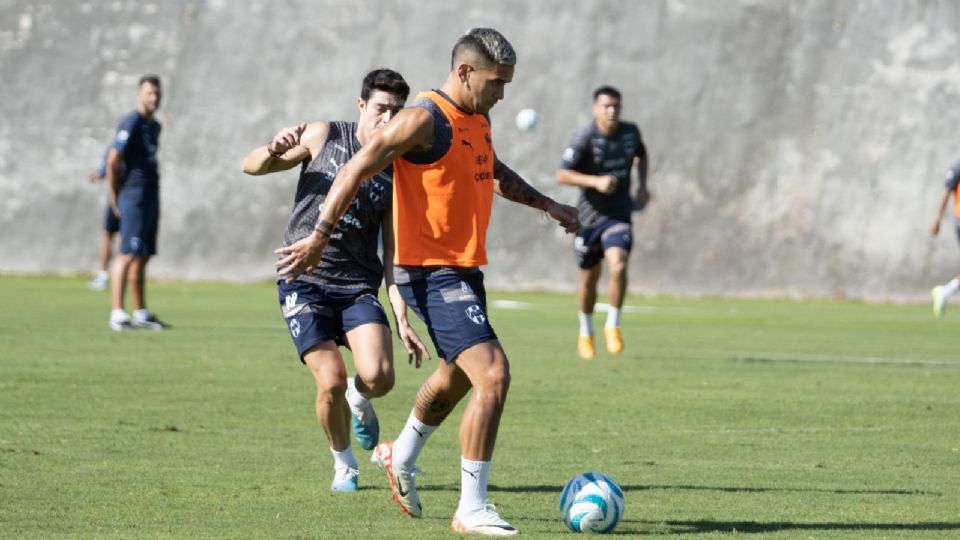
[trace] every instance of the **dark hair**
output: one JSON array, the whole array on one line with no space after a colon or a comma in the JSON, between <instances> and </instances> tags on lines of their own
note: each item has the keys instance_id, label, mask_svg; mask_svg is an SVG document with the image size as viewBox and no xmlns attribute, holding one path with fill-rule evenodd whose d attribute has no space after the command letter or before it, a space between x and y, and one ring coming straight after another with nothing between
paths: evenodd
<instances>
[{"instance_id":1,"label":"dark hair","mask_svg":"<svg viewBox=\"0 0 960 540\"><path fill-rule=\"evenodd\" d=\"M497 30L490 28L472 28L459 38L453 48L451 56L451 70L455 67L456 59L467 50L478 53L488 61L499 65L514 66L516 62L516 53L509 41Z\"/></svg>"},{"instance_id":2,"label":"dark hair","mask_svg":"<svg viewBox=\"0 0 960 540\"><path fill-rule=\"evenodd\" d=\"M600 95L605 95L618 100L621 100L621 95L620 91L616 88L608 85L604 85L597 88L593 93L593 100L596 101Z\"/></svg>"},{"instance_id":3,"label":"dark hair","mask_svg":"<svg viewBox=\"0 0 960 540\"><path fill-rule=\"evenodd\" d=\"M140 77L138 84L138 88L147 82L151 84L159 89L161 86L160 77L154 74L147 74Z\"/></svg>"},{"instance_id":4,"label":"dark hair","mask_svg":"<svg viewBox=\"0 0 960 540\"><path fill-rule=\"evenodd\" d=\"M365 102L375 90L386 92L396 96L405 102L409 96L410 88L400 73L386 68L382 68L373 70L366 75L363 80L360 96Z\"/></svg>"}]
</instances>

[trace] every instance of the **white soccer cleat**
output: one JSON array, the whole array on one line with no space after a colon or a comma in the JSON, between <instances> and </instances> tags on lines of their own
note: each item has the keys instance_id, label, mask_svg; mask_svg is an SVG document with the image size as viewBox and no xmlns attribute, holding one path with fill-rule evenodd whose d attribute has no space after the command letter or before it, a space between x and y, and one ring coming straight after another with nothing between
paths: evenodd
<instances>
[{"instance_id":1,"label":"white soccer cleat","mask_svg":"<svg viewBox=\"0 0 960 540\"><path fill-rule=\"evenodd\" d=\"M132 329L132 319L128 313L118 310L112 312L108 323L111 330L119 332Z\"/></svg>"},{"instance_id":2,"label":"white soccer cleat","mask_svg":"<svg viewBox=\"0 0 960 540\"><path fill-rule=\"evenodd\" d=\"M358 482L359 470L355 468L347 467L336 468L334 478L331 484L331 490L335 492L353 492L358 491Z\"/></svg>"},{"instance_id":3,"label":"white soccer cleat","mask_svg":"<svg viewBox=\"0 0 960 540\"><path fill-rule=\"evenodd\" d=\"M159 331L169 327L169 325L159 320L156 316L151 313L144 316L139 316L135 313L131 320L131 324L133 328L156 330Z\"/></svg>"},{"instance_id":4,"label":"white soccer cleat","mask_svg":"<svg viewBox=\"0 0 960 540\"><path fill-rule=\"evenodd\" d=\"M89 281L87 285L89 289L99 291L105 290L109 283L109 274L106 272L100 272Z\"/></svg>"},{"instance_id":5,"label":"white soccer cleat","mask_svg":"<svg viewBox=\"0 0 960 540\"><path fill-rule=\"evenodd\" d=\"M946 305L946 298L944 294L942 286L936 286L931 290L932 304L934 315L939 318L943 317Z\"/></svg>"},{"instance_id":6,"label":"white soccer cleat","mask_svg":"<svg viewBox=\"0 0 960 540\"><path fill-rule=\"evenodd\" d=\"M392 462L392 449L393 441L388 441L377 445L370 460L387 473L392 494L392 498L401 508L402 512L407 514L414 518L422 518L422 507L416 490L415 479L415 471L407 471L394 468Z\"/></svg>"},{"instance_id":7,"label":"white soccer cleat","mask_svg":"<svg viewBox=\"0 0 960 540\"><path fill-rule=\"evenodd\" d=\"M490 504L486 504L483 509L479 510L463 515L458 512L455 514L451 523L451 531L464 534L476 534L492 536L510 536L518 534L519 531L508 523L498 514L494 505Z\"/></svg>"}]
</instances>

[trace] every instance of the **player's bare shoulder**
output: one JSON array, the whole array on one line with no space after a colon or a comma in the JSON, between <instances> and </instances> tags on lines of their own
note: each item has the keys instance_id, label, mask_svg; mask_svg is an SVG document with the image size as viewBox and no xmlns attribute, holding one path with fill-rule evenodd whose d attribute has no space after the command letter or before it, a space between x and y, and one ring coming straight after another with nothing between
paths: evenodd
<instances>
[{"instance_id":1,"label":"player's bare shoulder","mask_svg":"<svg viewBox=\"0 0 960 540\"><path fill-rule=\"evenodd\" d=\"M432 146L434 133L434 119L432 114L427 110L421 107L409 107L400 111L382 130L383 139L387 142L401 148L405 151L415 150L420 151L427 150Z\"/></svg>"},{"instance_id":2,"label":"player's bare shoulder","mask_svg":"<svg viewBox=\"0 0 960 540\"><path fill-rule=\"evenodd\" d=\"M305 147L310 151L311 157L317 156L323 147L328 137L330 127L328 122L324 121L314 121L307 124L300 138L300 145Z\"/></svg>"}]
</instances>

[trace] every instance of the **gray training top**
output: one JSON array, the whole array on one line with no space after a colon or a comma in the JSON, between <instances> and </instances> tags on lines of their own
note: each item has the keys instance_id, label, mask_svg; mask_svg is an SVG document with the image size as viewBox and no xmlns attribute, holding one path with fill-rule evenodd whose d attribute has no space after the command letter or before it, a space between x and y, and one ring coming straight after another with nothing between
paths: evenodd
<instances>
[{"instance_id":1,"label":"gray training top","mask_svg":"<svg viewBox=\"0 0 960 540\"><path fill-rule=\"evenodd\" d=\"M392 204L392 166L361 184L356 197L336 226L319 264L312 274L303 274L298 279L332 288L354 290L378 288L383 278L383 266L378 254L379 238L384 211ZM293 211L283 237L284 246L290 245L312 233L316 225L326 196L338 171L361 148L356 136L356 122L330 122L327 138L319 154L310 163L304 162L296 192Z\"/></svg>"},{"instance_id":2,"label":"gray training top","mask_svg":"<svg viewBox=\"0 0 960 540\"><path fill-rule=\"evenodd\" d=\"M615 191L608 195L591 188L582 188L578 203L579 218L582 226L591 227L610 217L630 222L633 208L633 202L630 192L630 172L635 157L643 147L640 131L634 123L620 121L616 132L608 136L599 131L594 122L578 130L574 135L562 158L561 169L571 170L590 175L614 175L618 180Z\"/></svg>"}]
</instances>

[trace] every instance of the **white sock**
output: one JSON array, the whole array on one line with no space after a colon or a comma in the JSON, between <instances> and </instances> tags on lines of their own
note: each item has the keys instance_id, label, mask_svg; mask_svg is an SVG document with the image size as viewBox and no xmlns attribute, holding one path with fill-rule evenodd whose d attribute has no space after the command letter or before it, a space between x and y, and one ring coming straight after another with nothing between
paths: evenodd
<instances>
[{"instance_id":1,"label":"white sock","mask_svg":"<svg viewBox=\"0 0 960 540\"><path fill-rule=\"evenodd\" d=\"M593 332L592 323L593 313L588 314L582 312L578 312L578 315L580 327L580 336L592 336Z\"/></svg>"},{"instance_id":2,"label":"white sock","mask_svg":"<svg viewBox=\"0 0 960 540\"><path fill-rule=\"evenodd\" d=\"M474 461L461 457L461 497L456 513L461 516L484 509L488 499L487 486L492 461Z\"/></svg>"},{"instance_id":3,"label":"white sock","mask_svg":"<svg viewBox=\"0 0 960 540\"><path fill-rule=\"evenodd\" d=\"M348 386L345 397L349 404L352 408L361 409L365 408L369 403L370 398L356 389L355 377L351 377L347 379L347 386Z\"/></svg>"},{"instance_id":4,"label":"white sock","mask_svg":"<svg viewBox=\"0 0 960 540\"><path fill-rule=\"evenodd\" d=\"M104 270L99 270L96 276L96 279L101 280L106 280L110 277L108 271Z\"/></svg>"},{"instance_id":5,"label":"white sock","mask_svg":"<svg viewBox=\"0 0 960 540\"><path fill-rule=\"evenodd\" d=\"M950 297L960 289L960 279L954 278L946 284L943 287L942 291L945 299Z\"/></svg>"},{"instance_id":6,"label":"white sock","mask_svg":"<svg viewBox=\"0 0 960 540\"><path fill-rule=\"evenodd\" d=\"M111 311L110 320L124 320L128 318L127 313L122 309L114 309Z\"/></svg>"},{"instance_id":7,"label":"white sock","mask_svg":"<svg viewBox=\"0 0 960 540\"><path fill-rule=\"evenodd\" d=\"M337 451L332 448L330 449L334 459L334 465L335 469L349 468L358 469L358 465L355 457L352 451L352 446L348 445L343 451Z\"/></svg>"},{"instance_id":8,"label":"white sock","mask_svg":"<svg viewBox=\"0 0 960 540\"><path fill-rule=\"evenodd\" d=\"M621 308L610 306L607 310L607 317L605 325L608 328L620 327L620 318Z\"/></svg>"},{"instance_id":9,"label":"white sock","mask_svg":"<svg viewBox=\"0 0 960 540\"><path fill-rule=\"evenodd\" d=\"M148 309L144 308L145 309L138 309L133 312L133 317L140 320L144 320L148 319L150 314Z\"/></svg>"},{"instance_id":10,"label":"white sock","mask_svg":"<svg viewBox=\"0 0 960 540\"><path fill-rule=\"evenodd\" d=\"M392 458L394 466L402 470L413 471L419 454L429 437L439 426L433 426L427 425L418 420L412 411L406 423L393 445Z\"/></svg>"}]
</instances>

